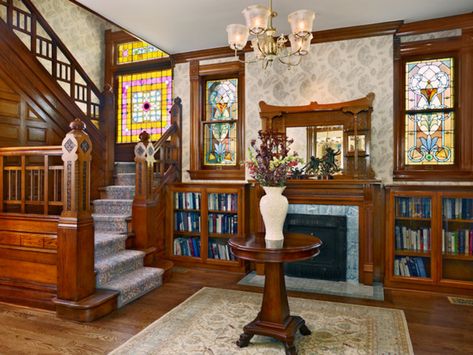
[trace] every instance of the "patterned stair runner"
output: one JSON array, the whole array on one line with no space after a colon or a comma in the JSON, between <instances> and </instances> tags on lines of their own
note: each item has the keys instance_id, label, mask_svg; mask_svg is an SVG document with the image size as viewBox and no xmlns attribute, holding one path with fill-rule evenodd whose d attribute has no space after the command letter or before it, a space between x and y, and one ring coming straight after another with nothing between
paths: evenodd
<instances>
[{"instance_id":1,"label":"patterned stair runner","mask_svg":"<svg viewBox=\"0 0 473 355\"><path fill-rule=\"evenodd\" d=\"M96 288L115 290L120 292L118 299L118 307L121 307L143 295L162 284L164 270L158 268L144 267L144 260L145 252L125 249L128 230L127 220L132 216L132 205L135 187L135 163L116 163L115 167L116 179L116 185L106 187L101 195L102 199L93 201L94 206L95 252Z\"/></svg>"}]
</instances>

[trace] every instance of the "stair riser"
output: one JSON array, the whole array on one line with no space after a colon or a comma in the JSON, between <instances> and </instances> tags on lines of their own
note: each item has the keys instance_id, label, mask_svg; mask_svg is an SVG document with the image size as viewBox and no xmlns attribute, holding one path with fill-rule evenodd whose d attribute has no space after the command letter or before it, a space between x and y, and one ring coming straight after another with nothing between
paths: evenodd
<instances>
[{"instance_id":1,"label":"stair riser","mask_svg":"<svg viewBox=\"0 0 473 355\"><path fill-rule=\"evenodd\" d=\"M115 165L115 172L116 174L125 173L135 173L136 169L136 164L134 163L118 163L116 164Z\"/></svg>"},{"instance_id":2,"label":"stair riser","mask_svg":"<svg viewBox=\"0 0 473 355\"><path fill-rule=\"evenodd\" d=\"M135 185L135 174L117 174L115 178L115 181L116 185L136 186Z\"/></svg>"},{"instance_id":3,"label":"stair riser","mask_svg":"<svg viewBox=\"0 0 473 355\"><path fill-rule=\"evenodd\" d=\"M114 232L118 234L128 233L128 224L126 220L122 219L118 220L117 219L99 220L95 220L94 218L94 227L95 231L100 232Z\"/></svg>"},{"instance_id":4,"label":"stair riser","mask_svg":"<svg viewBox=\"0 0 473 355\"><path fill-rule=\"evenodd\" d=\"M130 202L117 203L107 202L101 202L99 203L94 201L94 213L100 214L113 215L130 215L131 217L132 211L132 203Z\"/></svg>"},{"instance_id":5,"label":"stair riser","mask_svg":"<svg viewBox=\"0 0 473 355\"><path fill-rule=\"evenodd\" d=\"M134 197L134 187L118 186L114 186L112 187L107 187L104 192L103 190L101 193L101 199L133 199Z\"/></svg>"},{"instance_id":6,"label":"stair riser","mask_svg":"<svg viewBox=\"0 0 473 355\"><path fill-rule=\"evenodd\" d=\"M144 263L143 262L143 257L137 257L127 261L118 263L108 270L104 271L98 271L96 277L96 286L98 287L103 285L120 276L143 267Z\"/></svg>"},{"instance_id":7,"label":"stair riser","mask_svg":"<svg viewBox=\"0 0 473 355\"><path fill-rule=\"evenodd\" d=\"M154 289L162 285L162 275L158 278L154 278L145 280L132 290L125 290L121 291L118 297L118 308L123 306L144 295Z\"/></svg>"},{"instance_id":8,"label":"stair riser","mask_svg":"<svg viewBox=\"0 0 473 355\"><path fill-rule=\"evenodd\" d=\"M110 240L112 241L107 241L107 243L103 243L97 244L95 246L95 260L109 256L113 255L125 249L125 240Z\"/></svg>"}]
</instances>

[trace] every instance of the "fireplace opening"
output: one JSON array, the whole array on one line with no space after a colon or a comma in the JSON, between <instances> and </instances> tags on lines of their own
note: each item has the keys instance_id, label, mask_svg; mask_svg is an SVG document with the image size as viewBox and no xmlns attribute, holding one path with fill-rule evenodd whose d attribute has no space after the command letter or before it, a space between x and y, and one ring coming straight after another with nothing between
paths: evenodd
<instances>
[{"instance_id":1,"label":"fireplace opening","mask_svg":"<svg viewBox=\"0 0 473 355\"><path fill-rule=\"evenodd\" d=\"M284 232L298 232L315 236L319 238L323 243L319 255L311 259L292 263L286 263L284 266L285 274L289 276L337 281L347 281L347 216L341 216L316 215L300 214L288 214L285 221L284 228Z\"/></svg>"}]
</instances>

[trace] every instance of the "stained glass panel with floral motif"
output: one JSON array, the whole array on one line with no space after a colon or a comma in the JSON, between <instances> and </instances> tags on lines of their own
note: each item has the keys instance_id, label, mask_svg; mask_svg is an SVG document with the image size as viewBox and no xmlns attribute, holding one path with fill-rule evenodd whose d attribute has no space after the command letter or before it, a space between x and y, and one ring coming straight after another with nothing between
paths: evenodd
<instances>
[{"instance_id":1,"label":"stained glass panel with floral motif","mask_svg":"<svg viewBox=\"0 0 473 355\"><path fill-rule=\"evenodd\" d=\"M206 81L205 86L205 114L203 126L204 154L203 161L205 166L233 166L237 165L237 144L238 98L238 79L232 78L233 79L211 80Z\"/></svg>"},{"instance_id":2,"label":"stained glass panel with floral motif","mask_svg":"<svg viewBox=\"0 0 473 355\"><path fill-rule=\"evenodd\" d=\"M455 134L454 109L454 58L441 58L437 59L407 62L405 67L406 71L405 134L405 164L410 165L449 165L454 164L455 149L454 138Z\"/></svg>"}]
</instances>

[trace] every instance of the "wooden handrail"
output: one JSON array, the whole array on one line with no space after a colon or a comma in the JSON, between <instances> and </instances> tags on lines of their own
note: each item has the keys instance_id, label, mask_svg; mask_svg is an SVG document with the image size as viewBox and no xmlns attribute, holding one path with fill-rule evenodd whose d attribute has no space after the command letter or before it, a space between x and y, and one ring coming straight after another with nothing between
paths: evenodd
<instances>
[{"instance_id":1,"label":"wooden handrail","mask_svg":"<svg viewBox=\"0 0 473 355\"><path fill-rule=\"evenodd\" d=\"M149 143L149 134L143 131L140 135L140 140L135 147L136 176L135 195L133 203L133 215L132 222L135 235L134 247L143 250L152 250L147 258L147 263L152 264L156 254L163 253L164 237L161 232L156 229L163 217L163 209L165 187L170 183L180 179L181 159L181 129L182 113L181 98L176 98L171 109L171 125L156 143Z\"/></svg>"},{"instance_id":2,"label":"wooden handrail","mask_svg":"<svg viewBox=\"0 0 473 355\"><path fill-rule=\"evenodd\" d=\"M62 152L61 146L26 146L22 147L8 147L0 148L0 156L10 156L31 155L42 155L61 156Z\"/></svg>"},{"instance_id":3,"label":"wooden handrail","mask_svg":"<svg viewBox=\"0 0 473 355\"><path fill-rule=\"evenodd\" d=\"M51 68L49 71L56 81L70 85L69 91L65 90L66 92L76 103L80 107L85 105L84 115L98 124L100 112L100 104L102 100L102 94L72 54L30 0L20 0L28 11L15 6L12 0L1 0L0 5L6 8L4 20L9 28L30 36L30 43L29 50L39 59L51 61ZM38 33L38 26L46 33L49 38ZM60 53L67 61L58 59ZM76 75L80 77L81 80L76 80Z\"/></svg>"}]
</instances>

